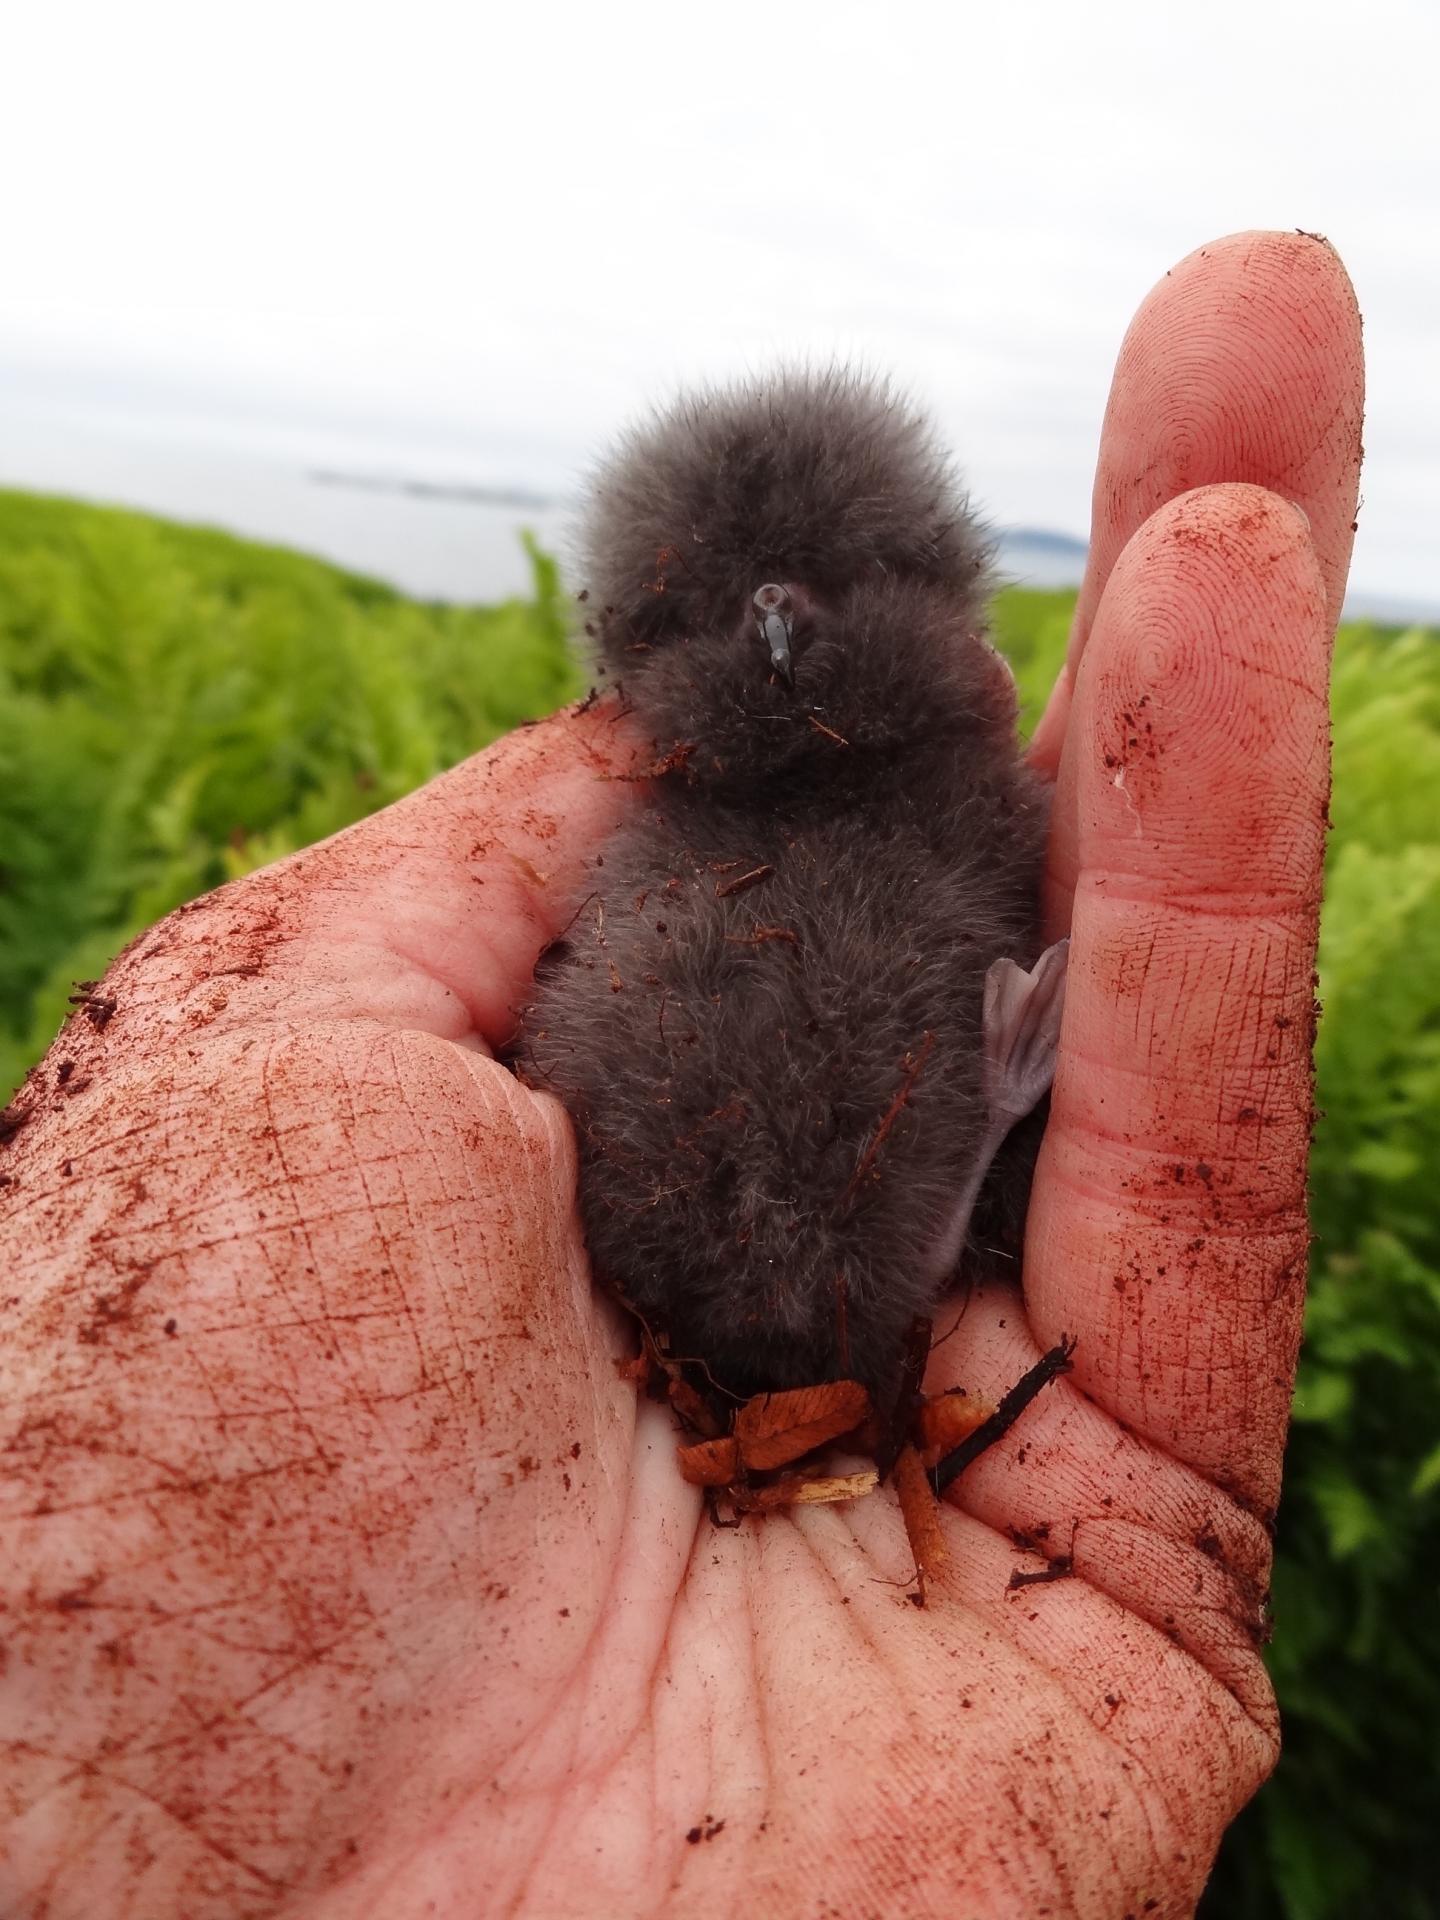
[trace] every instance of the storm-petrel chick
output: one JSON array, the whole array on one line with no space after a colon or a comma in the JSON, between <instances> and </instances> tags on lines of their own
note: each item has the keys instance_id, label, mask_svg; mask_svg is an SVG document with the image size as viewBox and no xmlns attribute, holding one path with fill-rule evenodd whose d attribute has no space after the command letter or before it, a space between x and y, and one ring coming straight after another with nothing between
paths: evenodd
<instances>
[{"instance_id":1,"label":"storm-petrel chick","mask_svg":"<svg viewBox=\"0 0 1440 1920\"><path fill-rule=\"evenodd\" d=\"M1037 912L1046 797L1018 751L1014 678L984 635L988 549L955 475L922 419L884 386L837 371L793 374L690 397L628 438L594 481L587 531L588 599L598 657L657 746L647 809L606 848L577 921L542 961L515 1055L524 1075L560 1096L577 1127L584 1226L595 1269L680 1356L702 1361L718 1385L738 1395L853 1376L888 1398L917 1316L929 1316L958 1265L979 1188L1003 1138L1049 1087L1063 986L1064 946L1042 955Z\"/></svg>"}]
</instances>

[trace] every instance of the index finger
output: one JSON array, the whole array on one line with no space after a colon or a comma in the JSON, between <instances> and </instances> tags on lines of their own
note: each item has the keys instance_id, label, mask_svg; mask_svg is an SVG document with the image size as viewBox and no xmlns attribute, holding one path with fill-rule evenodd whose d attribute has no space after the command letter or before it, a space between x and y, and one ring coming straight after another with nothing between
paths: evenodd
<instances>
[{"instance_id":1,"label":"index finger","mask_svg":"<svg viewBox=\"0 0 1440 1920\"><path fill-rule=\"evenodd\" d=\"M1301 513L1257 487L1230 486L1193 491L1154 514L1115 565L1082 666L1055 807L1076 822L1077 877L1062 1051L1028 1226L1025 1287L1030 1317L1043 1341L1075 1334L1077 1382L1128 1428L1203 1472L1255 1512L1272 1512L1299 1336L1308 1240L1305 1177L1311 1119L1314 962L1329 778L1327 691L1330 627L1325 581Z\"/></svg>"}]
</instances>

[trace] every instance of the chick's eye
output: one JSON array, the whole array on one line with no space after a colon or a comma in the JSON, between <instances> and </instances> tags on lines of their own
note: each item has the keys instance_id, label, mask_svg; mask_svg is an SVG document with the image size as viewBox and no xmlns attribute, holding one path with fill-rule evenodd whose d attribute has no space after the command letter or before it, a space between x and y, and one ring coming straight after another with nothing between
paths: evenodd
<instances>
[{"instance_id":1,"label":"chick's eye","mask_svg":"<svg viewBox=\"0 0 1440 1920\"><path fill-rule=\"evenodd\" d=\"M793 687L794 683L791 649L794 625L794 612L790 593L786 587L777 583L767 583L756 590L752 597L752 607L759 634L769 653L772 668L786 686Z\"/></svg>"}]
</instances>

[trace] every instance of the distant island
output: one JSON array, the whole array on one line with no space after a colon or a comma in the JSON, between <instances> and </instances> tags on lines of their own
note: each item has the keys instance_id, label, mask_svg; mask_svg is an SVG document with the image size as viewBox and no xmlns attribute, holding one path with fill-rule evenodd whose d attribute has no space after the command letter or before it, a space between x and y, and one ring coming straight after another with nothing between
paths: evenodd
<instances>
[{"instance_id":1,"label":"distant island","mask_svg":"<svg viewBox=\"0 0 1440 1920\"><path fill-rule=\"evenodd\" d=\"M1077 537L1051 530L1020 527L1000 530L1000 539L1005 546L1013 548L1030 548L1075 560L1083 567L1088 551L1087 543Z\"/></svg>"},{"instance_id":2,"label":"distant island","mask_svg":"<svg viewBox=\"0 0 1440 1920\"><path fill-rule=\"evenodd\" d=\"M311 469L306 477L318 485L357 488L369 491L399 493L410 497L539 512L564 511L568 504L565 500L520 487L459 482L443 482L410 477L342 471L337 469Z\"/></svg>"}]
</instances>

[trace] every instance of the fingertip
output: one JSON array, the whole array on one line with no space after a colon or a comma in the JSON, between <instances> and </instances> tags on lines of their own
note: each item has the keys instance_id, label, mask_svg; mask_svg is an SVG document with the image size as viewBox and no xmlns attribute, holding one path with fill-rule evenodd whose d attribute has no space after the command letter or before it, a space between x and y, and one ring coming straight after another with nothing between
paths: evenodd
<instances>
[{"instance_id":1,"label":"fingertip","mask_svg":"<svg viewBox=\"0 0 1440 1920\"><path fill-rule=\"evenodd\" d=\"M1206 270L1214 276L1236 270L1255 271L1300 272L1321 278L1334 294L1356 307L1354 288L1338 251L1323 233L1297 228L1237 230L1201 244L1180 259L1157 284L1156 291L1168 280L1185 272Z\"/></svg>"},{"instance_id":2,"label":"fingertip","mask_svg":"<svg viewBox=\"0 0 1440 1920\"><path fill-rule=\"evenodd\" d=\"M541 951L572 919L593 865L610 836L636 806L641 778L654 757L653 745L636 730L621 699L582 702L551 717L517 730L376 819L377 845L359 852L387 875L383 891L396 949L430 970L467 1004L480 1035L492 1046L507 1037Z\"/></svg>"},{"instance_id":3,"label":"fingertip","mask_svg":"<svg viewBox=\"0 0 1440 1920\"><path fill-rule=\"evenodd\" d=\"M1063 929L1077 876L1088 867L1145 875L1157 886L1183 874L1187 885L1229 887L1243 867L1261 893L1312 893L1324 832L1326 705L1331 636L1323 575L1303 510L1253 484L1227 483L1191 491L1165 504L1136 532L1115 564L1078 676L1059 774L1047 874L1047 921Z\"/></svg>"},{"instance_id":4,"label":"fingertip","mask_svg":"<svg viewBox=\"0 0 1440 1920\"><path fill-rule=\"evenodd\" d=\"M609 838L635 807L655 751L633 725L622 701L612 696L583 702L543 720L523 725L391 806L239 884L252 912L263 910L284 932L284 961L267 963L264 985L270 995L284 987L292 1010L359 1015L495 1049L510 1036L539 955L575 915L589 873ZM228 1018L243 1018L245 994L231 992Z\"/></svg>"},{"instance_id":5,"label":"fingertip","mask_svg":"<svg viewBox=\"0 0 1440 1920\"><path fill-rule=\"evenodd\" d=\"M523 816L533 789L540 781L572 775L602 807L604 783L636 778L654 750L632 725L626 703L616 693L597 697L592 693L547 717L522 724L410 798L420 804L452 780L459 789L473 779L483 786L488 809ZM583 815L575 824L583 828Z\"/></svg>"},{"instance_id":6,"label":"fingertip","mask_svg":"<svg viewBox=\"0 0 1440 1920\"><path fill-rule=\"evenodd\" d=\"M1332 623L1339 618L1354 532L1364 395L1361 318L1353 286L1335 249L1316 233L1261 230L1231 234L1196 249L1168 270L1142 302L1122 342L1107 405L1093 495L1090 551L1070 648L1073 667L1083 651L1114 563L1140 526L1169 499L1194 488L1234 480L1275 490L1300 505L1310 519Z\"/></svg>"},{"instance_id":7,"label":"fingertip","mask_svg":"<svg viewBox=\"0 0 1440 1920\"><path fill-rule=\"evenodd\" d=\"M482 869L503 861L520 880L527 905L541 921L557 910L555 885L583 863L633 805L634 786L654 752L632 726L622 701L612 695L600 701L582 701L547 718L521 726L365 824L377 840L408 841L418 827L431 833L478 877Z\"/></svg>"},{"instance_id":8,"label":"fingertip","mask_svg":"<svg viewBox=\"0 0 1440 1920\"><path fill-rule=\"evenodd\" d=\"M1157 645L1172 644L1182 655L1204 647L1208 635L1241 645L1257 659L1295 654L1313 662L1311 677L1329 661L1329 633L1324 623L1325 584L1308 514L1301 505L1257 484L1227 480L1191 489L1163 503L1132 536L1117 558L1101 606L1111 653L1149 648L1158 661ZM1076 675L1082 685L1093 680L1098 668L1087 660ZM1192 662L1181 658L1171 664L1182 676ZM1147 631L1147 623L1159 620L1162 633Z\"/></svg>"}]
</instances>

